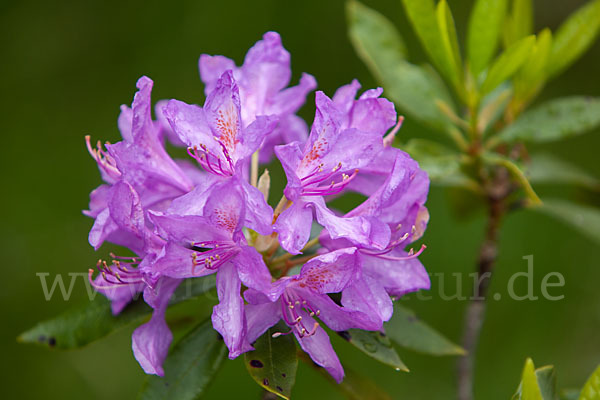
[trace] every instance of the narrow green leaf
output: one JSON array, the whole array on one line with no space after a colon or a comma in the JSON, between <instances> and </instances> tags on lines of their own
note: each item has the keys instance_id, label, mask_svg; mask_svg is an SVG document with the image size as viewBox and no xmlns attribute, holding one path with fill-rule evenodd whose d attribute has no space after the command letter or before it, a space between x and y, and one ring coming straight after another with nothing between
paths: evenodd
<instances>
[{"instance_id":1,"label":"narrow green leaf","mask_svg":"<svg viewBox=\"0 0 600 400\"><path fill-rule=\"evenodd\" d=\"M81 347L101 338L120 328L135 321L139 321L151 313L152 309L146 305L141 297L128 305L119 315L115 316L111 313L110 302L105 296L97 293L92 301L87 301L66 311L54 318L41 322L31 329L18 336L18 342L39 344L60 349L69 349ZM199 296L215 287L215 276L189 279L181 285L172 296L170 302L174 304Z\"/></svg>"},{"instance_id":2,"label":"narrow green leaf","mask_svg":"<svg viewBox=\"0 0 600 400\"><path fill-rule=\"evenodd\" d=\"M600 29L600 0L594 0L589 2L574 12L559 28L557 32L553 43L549 66L549 75L555 76L562 72L574 62L593 44Z\"/></svg>"},{"instance_id":3,"label":"narrow green leaf","mask_svg":"<svg viewBox=\"0 0 600 400\"><path fill-rule=\"evenodd\" d=\"M276 325L260 337L254 344L255 350L244 354L246 367L250 375L260 386L284 399L289 399L291 395L291 391L294 384L298 362L297 360L295 340L293 335L282 335L273 339L272 335L277 332L281 332L284 327L280 325Z\"/></svg>"},{"instance_id":4,"label":"narrow green leaf","mask_svg":"<svg viewBox=\"0 0 600 400\"><path fill-rule=\"evenodd\" d=\"M355 0L351 0L346 3L346 11L349 28L349 36L358 54L363 61L369 67L376 77L381 78L385 71L405 59L407 55L406 47L402 38L391 21L378 12L366 6Z\"/></svg>"},{"instance_id":5,"label":"narrow green leaf","mask_svg":"<svg viewBox=\"0 0 600 400\"><path fill-rule=\"evenodd\" d=\"M477 0L470 15L467 36L467 54L471 71L476 77L486 68L496 52L505 15L507 6L507 0Z\"/></svg>"},{"instance_id":6,"label":"narrow green leaf","mask_svg":"<svg viewBox=\"0 0 600 400\"><path fill-rule=\"evenodd\" d=\"M484 95L490 92L507 79L511 78L514 73L516 73L527 59L536 40L534 35L523 38L515 43L503 52L492 64L482 85L481 89L482 95Z\"/></svg>"},{"instance_id":7,"label":"narrow green leaf","mask_svg":"<svg viewBox=\"0 0 600 400\"><path fill-rule=\"evenodd\" d=\"M402 149L411 155L428 174L433 183L444 186L455 186L472 187L474 182L470 181L460 169L460 155L442 144L424 139L415 138L408 141L405 145L401 146Z\"/></svg>"},{"instance_id":8,"label":"narrow green leaf","mask_svg":"<svg viewBox=\"0 0 600 400\"><path fill-rule=\"evenodd\" d=\"M227 349L219 335L214 331L211 321L207 320L201 323L180 340L169 353L164 363L165 377L153 376L147 376L138 399L145 400L171 399L184 400L193 400L199 398L219 369L227 353Z\"/></svg>"},{"instance_id":9,"label":"narrow green leaf","mask_svg":"<svg viewBox=\"0 0 600 400\"><path fill-rule=\"evenodd\" d=\"M538 384L537 379L535 372L535 368L532 360L528 358L525 365L522 376L521 400L543 400Z\"/></svg>"},{"instance_id":10,"label":"narrow green leaf","mask_svg":"<svg viewBox=\"0 0 600 400\"><path fill-rule=\"evenodd\" d=\"M582 390L580 395L579 400L600 400L600 365L592 374L584 386Z\"/></svg>"},{"instance_id":11,"label":"narrow green leaf","mask_svg":"<svg viewBox=\"0 0 600 400\"><path fill-rule=\"evenodd\" d=\"M535 370L536 377L540 392L543 400L559 400L557 388L557 382L556 373L553 366L545 366Z\"/></svg>"},{"instance_id":12,"label":"narrow green leaf","mask_svg":"<svg viewBox=\"0 0 600 400\"><path fill-rule=\"evenodd\" d=\"M560 394L560 400L578 400L581 391L576 389L563 389Z\"/></svg>"},{"instance_id":13,"label":"narrow green leaf","mask_svg":"<svg viewBox=\"0 0 600 400\"><path fill-rule=\"evenodd\" d=\"M449 124L448 119L436 105L436 101L443 101L452 108L453 103L448 92L440 78L430 69L414 65L405 61L405 47L397 31L391 22L379 13L364 6L356 1L348 1L347 6L350 38L358 54L384 88L386 96L396 103L400 109L414 117L438 128L442 128Z\"/></svg>"},{"instance_id":14,"label":"narrow green leaf","mask_svg":"<svg viewBox=\"0 0 600 400\"><path fill-rule=\"evenodd\" d=\"M450 9L446 1L447 0L441 0L438 4L436 10L436 14L441 37L441 42L443 46L444 54L444 63L448 69L447 74L450 80L459 91L462 90L462 63L454 20Z\"/></svg>"},{"instance_id":15,"label":"narrow green leaf","mask_svg":"<svg viewBox=\"0 0 600 400\"><path fill-rule=\"evenodd\" d=\"M544 200L543 206L534 209L556 218L572 226L592 240L600 243L600 210L592 207L580 205L564 200L553 199L551 200Z\"/></svg>"},{"instance_id":16,"label":"narrow green leaf","mask_svg":"<svg viewBox=\"0 0 600 400\"><path fill-rule=\"evenodd\" d=\"M508 126L498 134L497 140L504 141L510 141L519 140L537 142L543 142L562 139L572 136L582 134L600 126L600 98L586 97L568 97L552 100L542 104L524 113L512 124Z\"/></svg>"},{"instance_id":17,"label":"narrow green leaf","mask_svg":"<svg viewBox=\"0 0 600 400\"><path fill-rule=\"evenodd\" d=\"M520 39L532 33L533 25L533 9L532 0L512 0L510 8L510 11L506 17L504 25L504 32L503 39L505 48L508 47Z\"/></svg>"},{"instance_id":18,"label":"narrow green leaf","mask_svg":"<svg viewBox=\"0 0 600 400\"><path fill-rule=\"evenodd\" d=\"M530 182L535 183L568 184L573 184L583 186L595 190L600 190L600 180L580 168L549 154L542 153L540 154L532 154L530 166L526 172Z\"/></svg>"},{"instance_id":19,"label":"narrow green leaf","mask_svg":"<svg viewBox=\"0 0 600 400\"><path fill-rule=\"evenodd\" d=\"M480 106L477 129L480 132L486 132L499 119L504 115L506 108L513 96L513 91L510 85L506 81L488 94L482 101Z\"/></svg>"},{"instance_id":20,"label":"narrow green leaf","mask_svg":"<svg viewBox=\"0 0 600 400\"><path fill-rule=\"evenodd\" d=\"M548 65L552 43L552 35L550 30L547 28L540 32L536 39L536 42L527 60L520 71L516 74L514 79L515 97L520 101L527 102L537 94L546 80L547 76L546 70Z\"/></svg>"},{"instance_id":21,"label":"narrow green leaf","mask_svg":"<svg viewBox=\"0 0 600 400\"><path fill-rule=\"evenodd\" d=\"M450 341L428 325L418 319L412 311L396 304L394 308L394 314L390 321L384 324L385 331L389 338L400 346L408 348L412 350L437 356L450 355L465 355L465 350Z\"/></svg>"},{"instance_id":22,"label":"narrow green leaf","mask_svg":"<svg viewBox=\"0 0 600 400\"><path fill-rule=\"evenodd\" d=\"M441 39L442 37L438 23L435 7L433 0L402 0L407 16L423 47L433 63L439 71L451 80L451 74L452 68L446 55Z\"/></svg>"},{"instance_id":23,"label":"narrow green leaf","mask_svg":"<svg viewBox=\"0 0 600 400\"><path fill-rule=\"evenodd\" d=\"M357 329L351 329L347 331L338 332L339 335L367 355L382 363L390 366L399 371L409 371L398 355L387 336L384 333L380 332L365 331Z\"/></svg>"},{"instance_id":24,"label":"narrow green leaf","mask_svg":"<svg viewBox=\"0 0 600 400\"><path fill-rule=\"evenodd\" d=\"M504 166L515 180L518 182L525 192L530 206L540 206L542 203L538 196L531 185L526 175L519 165L518 165L512 160L496 153L485 153L482 158L489 163Z\"/></svg>"}]
</instances>

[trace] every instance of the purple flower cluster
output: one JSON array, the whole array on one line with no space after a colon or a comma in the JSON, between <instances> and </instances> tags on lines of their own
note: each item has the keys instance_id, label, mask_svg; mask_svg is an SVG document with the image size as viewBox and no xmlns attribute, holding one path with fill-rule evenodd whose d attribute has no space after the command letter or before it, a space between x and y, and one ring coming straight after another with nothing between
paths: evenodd
<instances>
[{"instance_id":1,"label":"purple flower cluster","mask_svg":"<svg viewBox=\"0 0 600 400\"><path fill-rule=\"evenodd\" d=\"M290 56L277 33L269 32L249 50L241 67L226 57L202 55L198 66L206 89L206 101L202 107L175 100L158 102L152 120L151 92L153 83L147 76L139 79L132 107L122 106L118 124L123 141L94 148L87 137L88 148L99 167L104 183L92 192L87 215L95 219L88 241L97 249L106 241L129 248L137 256L119 257L98 264L99 273L89 270L93 285L111 300L113 313L117 314L140 293L154 311L151 319L133 332L133 353L146 373L164 375L162 365L173 337L164 317L171 294L184 279L215 274L219 302L213 309L212 324L226 342L230 359L252 349L252 342L281 320L290 328L275 335L294 334L303 350L340 382L344 372L321 323L336 331L351 329L380 330L393 313L392 297L430 287L429 277L417 257L421 252L405 251L405 247L422 236L429 218L425 204L429 183L426 173L406 153L390 146L402 120L398 120L392 103L381 97L382 89L367 90L356 98L360 86L357 81L338 89L331 99L321 91L316 92L316 114L311 129L295 114L316 85L314 77L304 73L298 85L290 87ZM257 187L256 174L259 163L269 163L276 157L288 177L283 197L274 210L267 202L268 189ZM364 202L345 215L332 211L326 203L350 191L365 196ZM174 160L165 150L165 142L188 148L189 160ZM316 225L323 227L319 236L310 240Z\"/></svg>"}]
</instances>

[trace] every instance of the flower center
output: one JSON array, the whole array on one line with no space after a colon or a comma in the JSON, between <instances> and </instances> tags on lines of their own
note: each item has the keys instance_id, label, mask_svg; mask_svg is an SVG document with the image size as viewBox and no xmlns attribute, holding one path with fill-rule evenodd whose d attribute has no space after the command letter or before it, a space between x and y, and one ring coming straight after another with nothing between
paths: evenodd
<instances>
[{"instance_id":1,"label":"flower center","mask_svg":"<svg viewBox=\"0 0 600 400\"><path fill-rule=\"evenodd\" d=\"M215 138L222 148L223 154L225 157L225 161L222 161L220 157L209 150L206 145L202 144L199 146L188 147L187 150L188 154L198 162L206 171L214 174L220 176L228 177L234 175L234 165L227 148L220 140Z\"/></svg>"},{"instance_id":2,"label":"flower center","mask_svg":"<svg viewBox=\"0 0 600 400\"><path fill-rule=\"evenodd\" d=\"M296 331L300 338L309 337L315 334L319 325L316 321L311 328L307 328L300 313L303 308L311 317L318 317L320 314L320 310L314 310L308 305L307 301L302 298L290 290L286 290L282 296L281 301L282 315L285 322L292 329L288 332L284 333L278 332L271 336L276 337L289 334Z\"/></svg>"},{"instance_id":3,"label":"flower center","mask_svg":"<svg viewBox=\"0 0 600 400\"><path fill-rule=\"evenodd\" d=\"M324 196L338 194L355 178L359 170L355 169L351 175L339 172L343 164L339 163L330 171L323 171L323 164L320 164L316 167L307 175L301 179L302 187L301 195L312 196ZM332 179L329 184L325 183Z\"/></svg>"},{"instance_id":4,"label":"flower center","mask_svg":"<svg viewBox=\"0 0 600 400\"><path fill-rule=\"evenodd\" d=\"M136 268L141 261L141 258L137 257L120 257L110 253L113 259L110 266L106 261L99 260L96 266L102 277L101 282L95 282L92 278L95 269L89 269L89 273L88 277L91 284L97 289L106 289L113 288L124 285L129 285L143 283L143 274Z\"/></svg>"},{"instance_id":5,"label":"flower center","mask_svg":"<svg viewBox=\"0 0 600 400\"><path fill-rule=\"evenodd\" d=\"M216 270L224 263L236 256L239 251L239 247L234 242L220 241L193 242L191 246L192 254L191 252L192 264L192 274L196 274L196 268L200 267L201 269Z\"/></svg>"},{"instance_id":6,"label":"flower center","mask_svg":"<svg viewBox=\"0 0 600 400\"><path fill-rule=\"evenodd\" d=\"M121 172L117 168L116 162L114 158L109 155L102 147L102 145L100 141L97 142L96 148L93 148L91 144L91 138L88 134L85 138L87 148L90 154L94 159L97 163L100 168L105 175L105 177L112 181L111 184L119 180L121 176Z\"/></svg>"}]
</instances>

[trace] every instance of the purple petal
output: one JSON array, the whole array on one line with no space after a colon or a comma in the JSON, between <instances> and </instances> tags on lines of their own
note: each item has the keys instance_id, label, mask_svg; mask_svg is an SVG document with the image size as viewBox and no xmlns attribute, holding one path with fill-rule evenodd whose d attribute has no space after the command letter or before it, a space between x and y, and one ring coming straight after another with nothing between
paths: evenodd
<instances>
[{"instance_id":1,"label":"purple petal","mask_svg":"<svg viewBox=\"0 0 600 400\"><path fill-rule=\"evenodd\" d=\"M306 101L306 95L316 88L317 84L315 78L309 74L303 73L299 83L297 86L290 87L279 92L275 97L274 103L269 107L268 112L280 115L295 113Z\"/></svg>"},{"instance_id":2,"label":"purple petal","mask_svg":"<svg viewBox=\"0 0 600 400\"><path fill-rule=\"evenodd\" d=\"M279 235L279 241L282 247L291 254L300 254L301 249L305 246L309 239L312 222L312 210L309 204L298 200L280 214L274 225L274 229Z\"/></svg>"},{"instance_id":3,"label":"purple petal","mask_svg":"<svg viewBox=\"0 0 600 400\"><path fill-rule=\"evenodd\" d=\"M244 179L237 179L240 185L245 194L246 202L245 226L257 232L262 235L270 235L273 231L272 223L273 219L273 210L267 203L262 193L255 187L251 185Z\"/></svg>"},{"instance_id":4,"label":"purple petal","mask_svg":"<svg viewBox=\"0 0 600 400\"><path fill-rule=\"evenodd\" d=\"M357 101L352 109L350 116L350 121L349 126L357 129L361 131L377 133L382 136L392 127L396 124L396 120L397 116L394 105L386 99L370 98Z\"/></svg>"},{"instance_id":5,"label":"purple petal","mask_svg":"<svg viewBox=\"0 0 600 400\"><path fill-rule=\"evenodd\" d=\"M361 271L360 259L356 248L353 247L329 252L318 256L307 262L302 268L298 279L294 286L310 289L316 293L333 293L340 292L352 282L360 277Z\"/></svg>"},{"instance_id":6,"label":"purple petal","mask_svg":"<svg viewBox=\"0 0 600 400\"><path fill-rule=\"evenodd\" d=\"M205 146L212 154L221 154L222 149L219 144L215 141L207 120L206 112L200 107L196 105L190 105L177 100L170 100L164 109L163 112L170 125L181 141L190 147L198 147Z\"/></svg>"},{"instance_id":7,"label":"purple petal","mask_svg":"<svg viewBox=\"0 0 600 400\"><path fill-rule=\"evenodd\" d=\"M287 198L292 201L296 201L300 194L302 187L300 179L296 172L303 157L303 154L299 142L294 142L284 145L276 146L274 150L277 157L281 163L287 178L287 185L285 190Z\"/></svg>"},{"instance_id":8,"label":"purple petal","mask_svg":"<svg viewBox=\"0 0 600 400\"><path fill-rule=\"evenodd\" d=\"M213 309L212 320L213 326L222 336L229 350L229 358L233 359L252 348L246 337L247 328L244 313L244 301L240 295L241 283L238 277L235 266L229 262L220 267L217 273L217 291L219 302Z\"/></svg>"},{"instance_id":9,"label":"purple petal","mask_svg":"<svg viewBox=\"0 0 600 400\"><path fill-rule=\"evenodd\" d=\"M382 328L382 320L366 313L338 306L329 296L309 293L295 289L294 290L300 292L300 296L305 299L310 307L316 313L318 310L320 320L324 323L331 329L337 331L341 331L355 328L367 330L378 330ZM309 326L306 322L304 326Z\"/></svg>"},{"instance_id":10,"label":"purple petal","mask_svg":"<svg viewBox=\"0 0 600 400\"><path fill-rule=\"evenodd\" d=\"M237 149L236 152L238 159L243 159L250 156L261 147L261 145L267 136L272 133L277 125L278 117L274 116L258 116L249 126L242 130L241 134L239 136L240 144Z\"/></svg>"},{"instance_id":11,"label":"purple petal","mask_svg":"<svg viewBox=\"0 0 600 400\"><path fill-rule=\"evenodd\" d=\"M280 118L277 126L265 139L260 149L260 154L259 159L260 163L265 164L270 162L274 154L274 148L278 145L295 142L303 143L307 140L308 134L308 128L306 122L301 118L295 115L291 114Z\"/></svg>"},{"instance_id":12,"label":"purple petal","mask_svg":"<svg viewBox=\"0 0 600 400\"><path fill-rule=\"evenodd\" d=\"M242 81L244 86L244 103L250 117L267 113L266 106L267 102L288 84L291 76L290 63L290 54L282 47L280 35L275 32L268 32L263 36L263 40L257 42L247 53L241 70L243 71Z\"/></svg>"},{"instance_id":13,"label":"purple petal","mask_svg":"<svg viewBox=\"0 0 600 400\"><path fill-rule=\"evenodd\" d=\"M166 138L169 142L175 146L180 147L185 147L186 145L173 130L170 124L165 115L164 111L168 104L170 100L160 100L155 104L156 123L159 128L159 138L163 139Z\"/></svg>"},{"instance_id":14,"label":"purple petal","mask_svg":"<svg viewBox=\"0 0 600 400\"><path fill-rule=\"evenodd\" d=\"M327 208L322 198L318 197L314 197L310 203L314 205L316 217L319 223L325 227L332 239L344 238L357 245L378 249L383 249L388 245L391 235L389 226L376 218L359 216L345 217L336 216L332 211Z\"/></svg>"},{"instance_id":15,"label":"purple petal","mask_svg":"<svg viewBox=\"0 0 600 400\"><path fill-rule=\"evenodd\" d=\"M136 299L138 294L145 288L145 284L141 283L140 284L120 285L115 285L109 288L96 288L97 291L107 297L111 302L111 308L113 315L118 315L132 300ZM98 275L94 281L98 286L105 286L106 282L102 277L102 275Z\"/></svg>"},{"instance_id":16,"label":"purple petal","mask_svg":"<svg viewBox=\"0 0 600 400\"><path fill-rule=\"evenodd\" d=\"M320 327L318 327L314 335L301 337L295 329L294 333L301 347L311 358L315 363L326 369L333 378L339 383L343 380L344 374L343 368L331 344L327 333ZM301 315L307 326L312 326L316 321L303 311L300 311Z\"/></svg>"},{"instance_id":17,"label":"purple petal","mask_svg":"<svg viewBox=\"0 0 600 400\"><path fill-rule=\"evenodd\" d=\"M205 54L201 54L199 61L199 66L200 76L205 85L205 95L209 95L214 89L218 80L226 70L235 70L236 68L234 61L226 57L218 55L212 56Z\"/></svg>"},{"instance_id":18,"label":"purple petal","mask_svg":"<svg viewBox=\"0 0 600 400\"><path fill-rule=\"evenodd\" d=\"M121 105L121 112L118 118L118 127L124 140L131 143L133 142L132 125L133 113L132 109L125 105Z\"/></svg>"},{"instance_id":19,"label":"purple petal","mask_svg":"<svg viewBox=\"0 0 600 400\"><path fill-rule=\"evenodd\" d=\"M138 237L142 238L144 234L144 214L139 196L133 187L128 182L120 181L113 186L110 201L109 199L108 208L110 212L110 216L117 226L122 230L130 233Z\"/></svg>"},{"instance_id":20,"label":"purple petal","mask_svg":"<svg viewBox=\"0 0 600 400\"><path fill-rule=\"evenodd\" d=\"M235 266L236 266L239 278L243 284L247 287L267 293L271 286L271 275L265 263L261 254L256 251L253 247L247 246L242 246L237 256L232 261Z\"/></svg>"},{"instance_id":21,"label":"purple petal","mask_svg":"<svg viewBox=\"0 0 600 400\"><path fill-rule=\"evenodd\" d=\"M357 93L361 86L358 80L354 79L351 83L340 87L336 91L332 99L333 102L338 109L344 113L349 113L351 109L354 104Z\"/></svg>"},{"instance_id":22,"label":"purple petal","mask_svg":"<svg viewBox=\"0 0 600 400\"><path fill-rule=\"evenodd\" d=\"M102 184L95 189L90 193L90 197L89 210L83 211L84 215L94 218L96 217L107 207L110 196L110 192L111 186L106 184Z\"/></svg>"},{"instance_id":23,"label":"purple petal","mask_svg":"<svg viewBox=\"0 0 600 400\"><path fill-rule=\"evenodd\" d=\"M235 180L228 179L212 186L204 207L202 215L211 223L218 227L236 235L240 233L246 217L246 206L245 197L241 189Z\"/></svg>"},{"instance_id":24,"label":"purple petal","mask_svg":"<svg viewBox=\"0 0 600 400\"><path fill-rule=\"evenodd\" d=\"M281 305L279 301L273 302L267 301L269 302L258 304L249 304L245 305L245 312L248 328L246 339L251 343L255 341L271 327L281 320Z\"/></svg>"},{"instance_id":25,"label":"purple petal","mask_svg":"<svg viewBox=\"0 0 600 400\"><path fill-rule=\"evenodd\" d=\"M148 214L149 219L154 223L156 232L162 237L174 242L181 244L188 244L196 242L211 241L218 241L231 240L231 236L222 228L212 223L206 218L201 216L189 215L184 216L178 215L167 215L151 211Z\"/></svg>"},{"instance_id":26,"label":"purple petal","mask_svg":"<svg viewBox=\"0 0 600 400\"><path fill-rule=\"evenodd\" d=\"M391 299L384 287L376 280L372 278L367 274L363 274L362 279L356 281L350 286L345 289L342 294L342 304L345 309L360 311L369 316L377 316L380 322L387 321L391 318L393 311L393 304Z\"/></svg>"},{"instance_id":27,"label":"purple petal","mask_svg":"<svg viewBox=\"0 0 600 400\"><path fill-rule=\"evenodd\" d=\"M406 260L387 260L372 256L362 255L364 275L368 275L385 287L389 294L399 296L411 292L423 289L428 290L430 287L430 278L421 262L417 258L413 258ZM389 254L398 257L406 257L409 255L405 252L396 250Z\"/></svg>"},{"instance_id":28,"label":"purple petal","mask_svg":"<svg viewBox=\"0 0 600 400\"><path fill-rule=\"evenodd\" d=\"M225 149L213 154L220 154L226 150L231 158L234 165L240 157L237 154L237 148L241 140L241 131L242 127L241 122L239 90L231 71L226 71L218 81L216 87L208 96L203 109L208 123L212 130L214 136L213 140L219 147L222 145ZM218 138L218 142L214 140Z\"/></svg>"},{"instance_id":29,"label":"purple petal","mask_svg":"<svg viewBox=\"0 0 600 400\"><path fill-rule=\"evenodd\" d=\"M146 288L144 292L144 298L149 305L155 309L150 321L140 326L133 332L132 339L132 346L135 357L147 374L155 374L160 376L164 376L164 371L162 365L167 355L170 344L172 340L172 334L165 320L165 313L170 297L181 281L167 278L159 281L155 289Z\"/></svg>"}]
</instances>

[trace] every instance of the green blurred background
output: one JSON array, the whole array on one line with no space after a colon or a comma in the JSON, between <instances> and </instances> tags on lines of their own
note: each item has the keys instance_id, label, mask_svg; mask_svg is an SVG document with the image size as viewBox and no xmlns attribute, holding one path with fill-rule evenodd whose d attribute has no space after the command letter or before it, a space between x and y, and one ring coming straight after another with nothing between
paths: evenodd
<instances>
[{"instance_id":1,"label":"green blurred background","mask_svg":"<svg viewBox=\"0 0 600 400\"><path fill-rule=\"evenodd\" d=\"M202 104L204 92L196 70L200 53L224 54L241 63L246 50L268 30L278 31L291 55L295 81L303 70L316 76L320 89L331 95L337 87L357 77L366 89L376 84L347 41L343 1L173 1L67 1L3 0L0 4L0 80L3 142L0 160L2 179L0 238L2 268L0 366L1 398L132 399L145 376L133 357L130 345L131 327L78 351L60 352L15 343L17 335L41 319L48 318L85 299L85 288L79 280L68 303L58 296L46 303L36 272L61 273L85 271L109 251L94 252L86 240L92 222L79 211L87 207L89 192L100 183L98 170L84 147L84 135L115 142L120 138L116 124L120 104L131 102L137 78L145 73L155 81L153 99L174 98ZM477 399L508 399L517 386L524 359L530 355L538 365L555 364L561 387L580 387L600 360L599 247L567 226L531 211L518 211L507 218L501 237L501 251L490 293L505 293L509 275L526 269L525 255L534 255L536 295L546 272L561 271L567 285L550 293L565 294L563 301L517 301L506 298L490 302L477 359L476 390ZM431 273L447 273L443 283L448 294L455 282L451 272L472 272L484 224L483 212L463 221L450 210L448 194L438 188L432 188L428 204L432 218L425 237L428 249L421 258ZM361 355L337 337L333 341L345 365L375 378L395 399L454 399L454 358L438 358L400 351L412 373L395 372ZM600 95L600 42L563 75L548 85L540 99L573 94ZM459 341L465 301L441 301L434 286L432 301L407 300L405 304L417 310L422 318L454 340ZM261 393L239 360L227 362L205 397L211 399L234 398L258 399ZM600 177L598 131L557 144L537 146L569 160ZM311 369L301 365L294 391L294 399L341 398L334 389ZM536 30L549 25L553 29L584 1L536 0ZM364 2L391 18L407 40L413 60L425 60L397 0ZM459 34L463 37L471 0L450 0ZM401 138L435 135L409 118L401 132ZM586 195L568 187L552 188L538 187L539 192L574 197ZM312 95L302 113L308 118L315 109ZM525 282L517 281L517 294L526 291ZM199 315L207 315L209 306L200 307Z\"/></svg>"}]
</instances>

